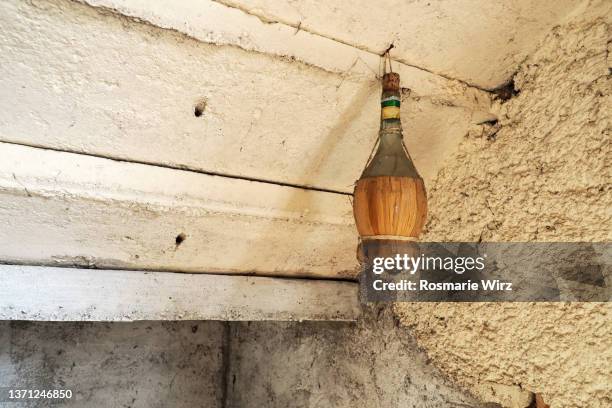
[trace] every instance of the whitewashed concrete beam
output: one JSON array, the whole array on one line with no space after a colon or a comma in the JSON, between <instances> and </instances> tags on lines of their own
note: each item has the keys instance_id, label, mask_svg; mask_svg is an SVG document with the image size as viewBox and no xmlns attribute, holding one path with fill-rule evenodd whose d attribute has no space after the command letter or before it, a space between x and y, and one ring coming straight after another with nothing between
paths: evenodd
<instances>
[{"instance_id":1,"label":"whitewashed concrete beam","mask_svg":"<svg viewBox=\"0 0 612 408\"><path fill-rule=\"evenodd\" d=\"M496 88L510 79L521 61L536 49L540 40L556 25L575 10L583 8L589 1L566 0L546 1L520 0L493 1L473 0L422 1L387 0L383 2L373 2L369 0L213 0L270 22L276 22L340 42L378 54L393 44L392 55L399 60L447 77L456 78L486 89ZM92 0L118 4L133 3L139 0Z\"/></svg>"},{"instance_id":2,"label":"whitewashed concrete beam","mask_svg":"<svg viewBox=\"0 0 612 408\"><path fill-rule=\"evenodd\" d=\"M267 24L255 17L210 1L127 1L115 4L117 11L64 0L33 2L9 0L0 3L0 140L126 160L350 193L376 140L379 123L379 84L374 77L380 57L335 41L300 32L281 24ZM417 69L397 65L405 85L414 91L402 106L408 145L425 180L431 179L473 123L482 119L480 112L489 108L487 94ZM194 106L202 107L202 115L195 116Z\"/></svg>"},{"instance_id":3,"label":"whitewashed concrete beam","mask_svg":"<svg viewBox=\"0 0 612 408\"><path fill-rule=\"evenodd\" d=\"M0 142L0 259L7 263L82 266L102 268L297 276L339 277L352 278L356 272L355 247L357 239L349 196L204 174L16 145Z\"/></svg>"},{"instance_id":4,"label":"whitewashed concrete beam","mask_svg":"<svg viewBox=\"0 0 612 408\"><path fill-rule=\"evenodd\" d=\"M351 321L358 317L360 310L356 283L325 280L303 280L256 277L133 271L99 270L8 265L0 265L0 320L71 321L194 320L328 320Z\"/></svg>"},{"instance_id":5,"label":"whitewashed concrete beam","mask_svg":"<svg viewBox=\"0 0 612 408\"><path fill-rule=\"evenodd\" d=\"M85 3L144 21L155 26L178 31L203 42L218 45L234 45L244 49L284 57L290 57L331 72L373 79L380 74L381 53L390 43L380 47L377 52L354 46L331 37L299 29L299 21L292 23L274 13L274 8L282 15L287 11L284 2L276 1L254 7L245 6L239 2L230 2L206 0L178 2L171 0L79 0ZM489 113L490 95L480 90L457 81L440 76L423 69L396 61L392 67L403 76L403 84L414 91L416 95L427 96L435 95L452 103ZM389 8L374 8L369 4L358 12L365 26L375 12L377 19L380 11L388 15ZM318 13L310 10L316 19L328 6L320 4ZM327 25L336 26L339 19L330 16ZM353 8L348 4L342 4L347 8ZM266 14L273 18L267 19Z\"/></svg>"}]
</instances>

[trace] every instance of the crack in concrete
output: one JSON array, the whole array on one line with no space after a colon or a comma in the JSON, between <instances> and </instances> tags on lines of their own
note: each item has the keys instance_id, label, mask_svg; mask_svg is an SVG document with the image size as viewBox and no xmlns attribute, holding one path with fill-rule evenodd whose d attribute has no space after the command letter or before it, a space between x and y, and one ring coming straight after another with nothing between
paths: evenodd
<instances>
[{"instance_id":1,"label":"crack in concrete","mask_svg":"<svg viewBox=\"0 0 612 408\"><path fill-rule=\"evenodd\" d=\"M333 36L329 36L325 34L311 29L304 26L302 21L296 24L286 20L278 19L272 20L259 13L255 13L247 8L238 5L230 1L222 0L210 0L226 7L238 10L246 14L257 18L265 24L282 24L294 28L298 31L303 31L316 36L322 37L335 42L373 54L381 56L387 51L378 52L364 45L349 42ZM491 89L484 88L476 84L428 69L410 62L402 58L395 57L391 60L397 63L435 75L450 81L454 81L462 84L468 87L474 88L487 93L492 93ZM387 50L394 47L390 46Z\"/></svg>"},{"instance_id":2,"label":"crack in concrete","mask_svg":"<svg viewBox=\"0 0 612 408\"><path fill-rule=\"evenodd\" d=\"M267 52L246 48L238 44L227 43L223 44L208 42L172 27L164 26L131 14L126 11L113 7L105 6L97 4L92 4L87 0L70 0L75 2L107 13L120 18L124 18L134 22L144 24L152 28L166 30L173 32L178 35L184 36L200 43L213 44L217 46L224 46L235 47L247 51L275 57L282 59L286 59L290 58L306 65L329 73L338 74L338 72L304 61L296 57L274 54ZM296 29L295 35L302 31L314 36L322 37L328 40L378 56L385 54L371 49L365 46L348 42L332 36L328 36L322 33L303 27L302 20L297 24L286 21L278 20L273 20L227 1L219 0L209 0L227 8L237 10L243 13L256 18L264 24L281 24ZM409 62L401 58L391 58L394 62L437 76L446 80L456 82L468 87L490 94L492 90L481 87L475 84L440 73L431 70Z\"/></svg>"},{"instance_id":3,"label":"crack in concrete","mask_svg":"<svg viewBox=\"0 0 612 408\"><path fill-rule=\"evenodd\" d=\"M221 408L228 408L230 392L229 388L232 383L229 379L231 372L231 347L232 329L231 322L227 321L222 323L224 323L223 338L223 343L221 348L222 358L222 363L220 368L221 396Z\"/></svg>"},{"instance_id":4,"label":"crack in concrete","mask_svg":"<svg viewBox=\"0 0 612 408\"><path fill-rule=\"evenodd\" d=\"M314 186L292 183L260 178L202 170L184 165L165 164L143 160L130 159L117 157L110 155L98 154L90 152L86 153L70 149L63 149L33 144L15 142L2 140L1 143L59 152L75 154L83 156L88 156L111 160L118 162L132 163L189 172L232 179L269 184L285 187L294 188L305 190L349 196L352 196L352 193L343 191Z\"/></svg>"},{"instance_id":5,"label":"crack in concrete","mask_svg":"<svg viewBox=\"0 0 612 408\"><path fill-rule=\"evenodd\" d=\"M124 265L117 261L109 260L115 264L111 265L97 265L96 262L98 258L70 255L61 257L56 256L53 260L46 261L24 260L13 258L0 259L0 265L13 266L22 266L45 267L72 269L87 269L107 271L127 271L149 273L169 273L185 275L201 275L227 277L268 278L278 279L292 281L312 281L349 284L358 285L357 277L353 278L340 276L299 275L292 275L269 273L260 271L248 272L224 272L196 271L192 269L176 269L145 267L136 266L129 264ZM60 257L62 262L58 263ZM107 258L102 261L109 261Z\"/></svg>"},{"instance_id":6,"label":"crack in concrete","mask_svg":"<svg viewBox=\"0 0 612 408\"><path fill-rule=\"evenodd\" d=\"M160 25L148 20L129 13L128 11L97 4L92 4L87 0L67 0L96 10L102 14L106 14L130 23L141 24L151 29L167 31L183 38L189 39L198 43L208 45L219 47L228 47L241 50L246 52L264 55L271 58L275 58L287 62L298 62L310 68L322 71L329 74L341 75L346 73L319 66L299 58L291 55L276 54L245 47L241 45L228 42L223 43L211 41L207 41L173 27ZM274 24L275 22L264 23L267 24Z\"/></svg>"}]
</instances>

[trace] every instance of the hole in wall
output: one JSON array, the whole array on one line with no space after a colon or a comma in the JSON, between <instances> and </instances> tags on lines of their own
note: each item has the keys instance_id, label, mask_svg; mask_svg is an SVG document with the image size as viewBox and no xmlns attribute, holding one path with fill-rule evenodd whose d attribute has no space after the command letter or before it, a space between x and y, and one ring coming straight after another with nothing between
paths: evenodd
<instances>
[{"instance_id":1,"label":"hole in wall","mask_svg":"<svg viewBox=\"0 0 612 408\"><path fill-rule=\"evenodd\" d=\"M181 232L181 233L176 236L175 238L175 242L177 247L183 243L186 239L187 238L186 234Z\"/></svg>"},{"instance_id":2,"label":"hole in wall","mask_svg":"<svg viewBox=\"0 0 612 408\"><path fill-rule=\"evenodd\" d=\"M383 56L387 53L391 51L395 46L394 47L394 42L390 43L389 46L379 55Z\"/></svg>"},{"instance_id":3,"label":"hole in wall","mask_svg":"<svg viewBox=\"0 0 612 408\"><path fill-rule=\"evenodd\" d=\"M492 118L494 119L488 119L481 121L483 122L476 123L480 125L484 124L487 124L493 126L497 125L498 123L498 119L496 118Z\"/></svg>"},{"instance_id":4,"label":"hole in wall","mask_svg":"<svg viewBox=\"0 0 612 408\"><path fill-rule=\"evenodd\" d=\"M194 108L194 116L197 117L201 117L203 114L206 108L206 104L207 105L205 100L201 100L197 102Z\"/></svg>"},{"instance_id":5,"label":"hole in wall","mask_svg":"<svg viewBox=\"0 0 612 408\"><path fill-rule=\"evenodd\" d=\"M513 78L505 84L498 88L492 91L500 101L504 102L519 94L521 92L515 88L514 78Z\"/></svg>"}]
</instances>

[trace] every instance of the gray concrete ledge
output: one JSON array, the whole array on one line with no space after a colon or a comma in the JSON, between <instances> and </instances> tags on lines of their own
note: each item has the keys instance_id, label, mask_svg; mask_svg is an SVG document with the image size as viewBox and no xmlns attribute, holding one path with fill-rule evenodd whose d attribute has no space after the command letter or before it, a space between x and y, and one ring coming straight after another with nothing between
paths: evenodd
<instances>
[{"instance_id":1,"label":"gray concrete ledge","mask_svg":"<svg viewBox=\"0 0 612 408\"><path fill-rule=\"evenodd\" d=\"M357 283L340 281L260 277L116 270L80 269L37 266L0 265L0 320L67 321L125 321L148 320L224 320L233 321L266 320L296 321L309 320L350 321L357 319L360 312Z\"/></svg>"}]
</instances>

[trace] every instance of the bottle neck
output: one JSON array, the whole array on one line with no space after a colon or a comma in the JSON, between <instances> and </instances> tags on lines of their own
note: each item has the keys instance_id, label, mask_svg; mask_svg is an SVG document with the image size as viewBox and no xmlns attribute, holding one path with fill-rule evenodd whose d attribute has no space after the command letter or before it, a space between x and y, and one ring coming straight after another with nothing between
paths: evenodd
<instances>
[{"instance_id":1,"label":"bottle neck","mask_svg":"<svg viewBox=\"0 0 612 408\"><path fill-rule=\"evenodd\" d=\"M388 73L383 76L383 86L381 98L381 130L397 130L401 131L400 110L401 104L399 80L399 75L395 73Z\"/></svg>"},{"instance_id":2,"label":"bottle neck","mask_svg":"<svg viewBox=\"0 0 612 408\"><path fill-rule=\"evenodd\" d=\"M381 128L399 127L401 126L400 117L400 108L401 102L399 92L384 91L381 100Z\"/></svg>"},{"instance_id":3,"label":"bottle neck","mask_svg":"<svg viewBox=\"0 0 612 408\"><path fill-rule=\"evenodd\" d=\"M400 116L400 98L395 94L386 97L383 92L383 96L381 99L381 121L379 137L382 144L386 144L393 143L399 140L400 144L402 139L402 128Z\"/></svg>"},{"instance_id":4,"label":"bottle neck","mask_svg":"<svg viewBox=\"0 0 612 408\"><path fill-rule=\"evenodd\" d=\"M383 76L383 90L381 100L381 125L379 135L379 146L374 156L362 173L362 177L369 177L388 176L420 178L416 170L403 145L402 130L400 118L400 108L401 102L400 98L399 75L395 73L388 73Z\"/></svg>"}]
</instances>

